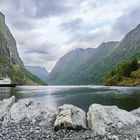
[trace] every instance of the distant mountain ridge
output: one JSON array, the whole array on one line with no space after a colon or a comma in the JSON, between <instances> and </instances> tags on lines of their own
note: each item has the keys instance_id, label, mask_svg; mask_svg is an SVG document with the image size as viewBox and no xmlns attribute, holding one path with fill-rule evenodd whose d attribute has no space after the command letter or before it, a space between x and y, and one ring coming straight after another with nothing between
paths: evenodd
<instances>
[{"instance_id":1,"label":"distant mountain ridge","mask_svg":"<svg viewBox=\"0 0 140 140\"><path fill-rule=\"evenodd\" d=\"M48 80L49 84L58 84L62 85L64 84L68 85L77 84L81 85L82 84L101 84L104 77L106 75L112 70L120 63L123 61L126 61L131 60L135 58L139 60L140 60L140 25L139 25L128 33L125 36L121 41L117 42L112 42L102 43L98 48L90 50L90 54L86 53L86 48L83 52L84 55L80 57L77 54L81 52L71 51L69 52L65 55L59 59L54 68L50 74ZM89 58L85 60L84 58L88 58L87 57ZM73 55L69 54L73 53Z\"/></svg>"},{"instance_id":2,"label":"distant mountain ridge","mask_svg":"<svg viewBox=\"0 0 140 140\"><path fill-rule=\"evenodd\" d=\"M106 56L107 55L114 49L118 43L119 42L114 41L110 41L112 42L103 43L97 48L78 49L73 50L69 52L59 59L55 66L49 75L48 80L50 85L51 84L86 84L88 76L83 74L87 69L87 68Z\"/></svg>"},{"instance_id":3,"label":"distant mountain ridge","mask_svg":"<svg viewBox=\"0 0 140 140\"><path fill-rule=\"evenodd\" d=\"M39 78L43 81L47 83L47 77L49 73L48 72L45 68L38 66L26 66L26 69L31 72L31 73Z\"/></svg>"}]
</instances>

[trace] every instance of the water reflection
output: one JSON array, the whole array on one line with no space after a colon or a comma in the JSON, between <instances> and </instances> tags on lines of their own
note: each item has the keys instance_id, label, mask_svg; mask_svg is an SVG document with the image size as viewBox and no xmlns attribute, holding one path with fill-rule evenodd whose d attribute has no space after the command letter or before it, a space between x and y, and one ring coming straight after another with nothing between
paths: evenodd
<instances>
[{"instance_id":1,"label":"water reflection","mask_svg":"<svg viewBox=\"0 0 140 140\"><path fill-rule=\"evenodd\" d=\"M11 97L11 88L9 87L0 87L0 100L5 99Z\"/></svg>"},{"instance_id":2,"label":"water reflection","mask_svg":"<svg viewBox=\"0 0 140 140\"><path fill-rule=\"evenodd\" d=\"M15 95L17 100L29 98L33 98L36 100L40 100L48 105L52 107L56 107L61 105L64 104L72 104L77 106L87 111L89 107L92 103L96 103L104 105L116 105L120 108L128 110L132 110L139 107L140 105L140 88L114 87L94 86L45 86L40 87L36 86L29 86L31 87L24 86L20 86L22 87L10 88L0 88L0 99L7 98L8 98L13 95Z\"/></svg>"}]
</instances>

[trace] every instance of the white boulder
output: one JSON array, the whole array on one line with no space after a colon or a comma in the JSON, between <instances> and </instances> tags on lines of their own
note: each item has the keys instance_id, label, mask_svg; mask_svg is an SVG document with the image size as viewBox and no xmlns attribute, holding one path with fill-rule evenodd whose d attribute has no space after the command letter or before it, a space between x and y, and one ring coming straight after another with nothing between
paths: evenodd
<instances>
[{"instance_id":1,"label":"white boulder","mask_svg":"<svg viewBox=\"0 0 140 140\"><path fill-rule=\"evenodd\" d=\"M9 112L10 114L9 113L10 119L10 121L16 122L17 123L25 119L27 119L31 121L33 122L31 123L37 123L35 122L39 121L41 125L45 125L51 122L54 117L56 114L57 113L55 109L54 110L50 109L44 104L38 101L36 101L32 99L23 99L25 100L21 100L15 103L11 108Z\"/></svg>"},{"instance_id":2,"label":"white boulder","mask_svg":"<svg viewBox=\"0 0 140 140\"><path fill-rule=\"evenodd\" d=\"M0 122L2 122L4 118L7 114L9 111L11 107L15 102L15 97L13 96L8 99L4 99L3 101L0 101Z\"/></svg>"},{"instance_id":3,"label":"white boulder","mask_svg":"<svg viewBox=\"0 0 140 140\"><path fill-rule=\"evenodd\" d=\"M4 115L5 117L5 115L9 110L11 107L15 102L15 97L13 96L8 99L4 99L3 101L0 101L0 120Z\"/></svg>"},{"instance_id":4,"label":"white boulder","mask_svg":"<svg viewBox=\"0 0 140 140\"><path fill-rule=\"evenodd\" d=\"M57 130L63 128L78 129L83 128L87 128L86 125L86 113L81 109L75 106L67 104L64 105L59 107L59 112L57 116L54 124L55 130Z\"/></svg>"},{"instance_id":5,"label":"white boulder","mask_svg":"<svg viewBox=\"0 0 140 140\"><path fill-rule=\"evenodd\" d=\"M119 128L123 126L128 126L126 125L132 124L137 121L140 121L140 118L139 118L128 112L124 110L119 109L117 106L104 106L97 104L92 104L89 108L89 110L87 114L88 126L91 130L95 131L100 134L103 135L106 133L107 128L111 127L112 126Z\"/></svg>"}]
</instances>

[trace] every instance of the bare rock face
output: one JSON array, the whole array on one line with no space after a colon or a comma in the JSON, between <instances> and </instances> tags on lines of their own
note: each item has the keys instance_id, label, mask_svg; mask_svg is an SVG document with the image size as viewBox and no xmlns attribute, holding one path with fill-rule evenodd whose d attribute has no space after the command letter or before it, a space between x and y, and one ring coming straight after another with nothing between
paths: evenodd
<instances>
[{"instance_id":1,"label":"bare rock face","mask_svg":"<svg viewBox=\"0 0 140 140\"><path fill-rule=\"evenodd\" d=\"M77 129L86 128L86 113L81 109L75 106L66 104L64 105L59 107L59 112L57 116L54 124L55 130L62 129L62 128Z\"/></svg>"},{"instance_id":2,"label":"bare rock face","mask_svg":"<svg viewBox=\"0 0 140 140\"><path fill-rule=\"evenodd\" d=\"M112 127L120 128L124 126L128 126L129 124L133 124L137 121L139 121L140 123L140 118L139 118L124 110L120 109L116 106L104 106L97 104L92 104L89 109L88 113L87 114L88 126L91 130L95 131L99 134L103 135L107 132L106 130L111 127L114 126Z\"/></svg>"},{"instance_id":3,"label":"bare rock face","mask_svg":"<svg viewBox=\"0 0 140 140\"><path fill-rule=\"evenodd\" d=\"M4 56L6 57L11 65L23 65L23 64L20 58L18 53L17 48L16 42L8 27L5 22L5 17L0 11L0 37L3 36L3 37L2 41L0 38L0 50L3 51ZM1 45L2 44L4 45Z\"/></svg>"},{"instance_id":4,"label":"bare rock face","mask_svg":"<svg viewBox=\"0 0 140 140\"><path fill-rule=\"evenodd\" d=\"M8 99L4 99L3 101L0 101L0 122L1 124L4 118L7 114L9 111L11 107L15 102L15 98L13 95L12 97Z\"/></svg>"},{"instance_id":5,"label":"bare rock face","mask_svg":"<svg viewBox=\"0 0 140 140\"><path fill-rule=\"evenodd\" d=\"M23 99L25 100L21 100L17 102L13 105L9 111L9 118L8 116L6 121L5 119L5 122L9 122L7 121L18 123L23 120L28 120L32 122L33 123L39 123L41 125L47 125L45 124L50 123L56 114L57 113L55 109L54 110L50 109L45 105L42 103L38 101L36 101L32 99Z\"/></svg>"}]
</instances>

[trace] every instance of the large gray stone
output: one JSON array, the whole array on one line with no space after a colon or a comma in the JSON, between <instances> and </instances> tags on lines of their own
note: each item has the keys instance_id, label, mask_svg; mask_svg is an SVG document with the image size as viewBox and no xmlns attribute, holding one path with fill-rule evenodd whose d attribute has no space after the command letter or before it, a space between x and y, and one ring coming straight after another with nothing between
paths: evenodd
<instances>
[{"instance_id":1,"label":"large gray stone","mask_svg":"<svg viewBox=\"0 0 140 140\"><path fill-rule=\"evenodd\" d=\"M59 107L59 112L56 119L54 124L55 130L57 130L63 128L77 129L86 128L86 113L81 109L75 106L66 104L64 105Z\"/></svg>"},{"instance_id":2,"label":"large gray stone","mask_svg":"<svg viewBox=\"0 0 140 140\"><path fill-rule=\"evenodd\" d=\"M132 124L137 121L140 121L140 118L139 118L128 112L124 110L119 109L117 106L104 106L97 104L92 104L89 108L89 110L87 114L88 126L88 127L94 131L98 132L99 134L103 135L107 132L106 130L111 127L114 126L112 127L120 128L124 126L126 126L130 124Z\"/></svg>"},{"instance_id":3,"label":"large gray stone","mask_svg":"<svg viewBox=\"0 0 140 140\"><path fill-rule=\"evenodd\" d=\"M13 95L12 97L8 99L4 99L3 101L0 101L0 124L2 122L4 118L7 114L9 111L11 107L15 102L15 98Z\"/></svg>"},{"instance_id":4,"label":"large gray stone","mask_svg":"<svg viewBox=\"0 0 140 140\"><path fill-rule=\"evenodd\" d=\"M42 102L36 101L32 99L23 99L25 100L21 100L15 103L11 108L9 112L9 118L8 116L6 121L5 119L5 123L9 122L7 121L18 123L22 121L23 120L28 120L32 122L33 123L39 123L41 125L46 125L51 122L54 117L57 113L55 109L51 109L49 108L44 104Z\"/></svg>"}]
</instances>

